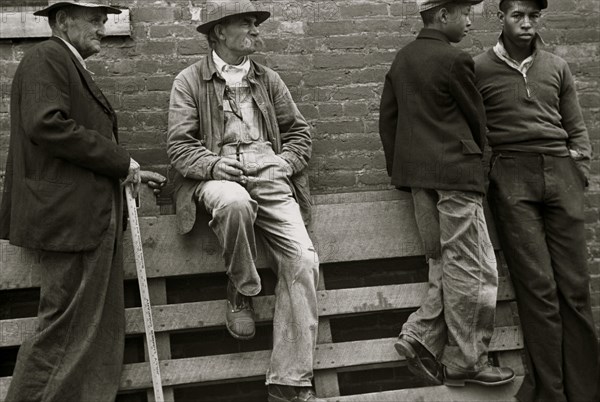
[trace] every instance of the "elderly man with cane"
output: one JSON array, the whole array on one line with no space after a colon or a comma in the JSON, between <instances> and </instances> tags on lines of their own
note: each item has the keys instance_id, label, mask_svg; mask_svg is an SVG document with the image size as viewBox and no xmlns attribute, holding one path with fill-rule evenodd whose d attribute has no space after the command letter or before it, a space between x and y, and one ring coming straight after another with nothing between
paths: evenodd
<instances>
[{"instance_id":1,"label":"elderly man with cane","mask_svg":"<svg viewBox=\"0 0 600 402\"><path fill-rule=\"evenodd\" d=\"M117 119L114 111L86 68L85 59L99 51L108 14L120 14L120 10L98 1L50 1L50 5L34 14L48 17L53 37L30 49L19 65L12 84L11 103L11 132L4 188L0 210L0 238L9 240L11 244L39 253L41 286L37 334L22 343L6 401L95 401L114 401L120 380L124 345L124 312L122 256L123 210L122 184L133 184L136 194L143 177L157 181L155 188L165 183L162 176L140 171L140 167L118 143Z\"/></svg>"}]
</instances>

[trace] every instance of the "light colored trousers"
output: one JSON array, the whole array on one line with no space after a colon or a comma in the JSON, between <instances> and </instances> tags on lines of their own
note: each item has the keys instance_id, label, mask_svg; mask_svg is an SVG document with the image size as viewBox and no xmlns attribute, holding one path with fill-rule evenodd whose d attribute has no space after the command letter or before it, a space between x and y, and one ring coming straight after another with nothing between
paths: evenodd
<instances>
[{"instance_id":1,"label":"light colored trousers","mask_svg":"<svg viewBox=\"0 0 600 402\"><path fill-rule=\"evenodd\" d=\"M463 371L480 371L487 363L487 351L493 333L498 281L494 251L487 231L482 202L483 196L473 192L412 189L416 221L429 262L429 287L427 295L419 309L411 315L400 332L417 340L446 366Z\"/></svg>"},{"instance_id":2,"label":"light colored trousers","mask_svg":"<svg viewBox=\"0 0 600 402\"><path fill-rule=\"evenodd\" d=\"M252 143L238 147L227 145L222 150L221 156L237 159L244 164L250 178L249 183L242 185L236 182L213 180L200 183L196 191L199 203L213 216L209 223L223 248L223 254L228 275L240 293L249 296L257 295L261 289L261 282L256 267L256 247L255 232L263 238L278 278L275 293L276 299L274 316L273 347L266 383L296 386L310 386L313 373L313 357L316 341L318 322L316 287L318 283L318 257L303 222L298 204L293 197L290 180L284 168L285 161L275 154L268 143Z\"/></svg>"}]
</instances>

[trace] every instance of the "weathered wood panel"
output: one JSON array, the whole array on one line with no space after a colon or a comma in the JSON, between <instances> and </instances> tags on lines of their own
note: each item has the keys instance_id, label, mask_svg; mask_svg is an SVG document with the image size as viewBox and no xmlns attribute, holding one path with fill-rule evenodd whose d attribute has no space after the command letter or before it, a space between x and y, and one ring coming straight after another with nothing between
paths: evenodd
<instances>
[{"instance_id":1,"label":"weathered wood panel","mask_svg":"<svg viewBox=\"0 0 600 402\"><path fill-rule=\"evenodd\" d=\"M514 382L503 386L495 387L467 386L463 388L457 388L442 386L415 388L349 396L334 397L326 399L330 402L412 402L416 401L421 402L439 401L450 402L480 402L484 401L507 402L517 402L515 395L523 381L523 377L517 377Z\"/></svg>"},{"instance_id":2,"label":"weathered wood panel","mask_svg":"<svg viewBox=\"0 0 600 402\"><path fill-rule=\"evenodd\" d=\"M422 251L414 220L412 203L408 200L399 200L316 205L313 210L313 222L308 228L322 263L341 262L420 255ZM214 234L207 228L209 217L205 214L201 214L192 233L182 236L177 233L175 216L148 217L140 219L148 278L183 275L225 271L221 255L221 249ZM0 290L33 287L39 286L39 259L37 253L9 245L5 240L0 245ZM129 233L125 233L125 278L135 278L135 265ZM260 257L256 265L263 267L268 265Z\"/></svg>"},{"instance_id":3,"label":"weathered wood panel","mask_svg":"<svg viewBox=\"0 0 600 402\"><path fill-rule=\"evenodd\" d=\"M190 384L205 382L216 382L229 379L243 379L263 376L269 364L270 350L252 352L161 361L161 371L164 386L170 386ZM403 359L395 351L393 345L396 338L387 338L361 341L324 344L316 345L314 370L350 367L357 367L379 363L401 362ZM152 387L151 376L148 363L125 364L122 376L120 390L132 390L147 389ZM490 351L514 350L522 347L522 335L519 327L500 327L495 330L490 346ZM11 377L0 378L0 399L4 398Z\"/></svg>"},{"instance_id":4,"label":"weathered wood panel","mask_svg":"<svg viewBox=\"0 0 600 402\"><path fill-rule=\"evenodd\" d=\"M361 288L318 291L319 309L319 317L330 317L348 314L363 313L399 309L418 308L426 294L428 285L424 282L415 284L391 285ZM153 306L153 319L157 333L220 326L224 326L225 304L221 299L213 301ZM22 341L35 333L37 318L23 318L0 321L0 347L13 346L19 345ZM272 321L275 301L273 296L255 297L254 302L257 322ZM144 330L141 308L131 308L126 310L126 330L128 334L142 334ZM513 300L512 287L506 278L501 278L500 283L498 301Z\"/></svg>"},{"instance_id":5,"label":"weathered wood panel","mask_svg":"<svg viewBox=\"0 0 600 402\"><path fill-rule=\"evenodd\" d=\"M51 36L51 30L45 17L34 16L33 12L38 10L42 7L35 8L31 7L3 7L0 25L0 38L4 39L17 38L45 38ZM126 9L122 9L122 13L117 15L109 13L107 23L105 24L106 36L130 36L131 32L130 23L130 11Z\"/></svg>"}]
</instances>

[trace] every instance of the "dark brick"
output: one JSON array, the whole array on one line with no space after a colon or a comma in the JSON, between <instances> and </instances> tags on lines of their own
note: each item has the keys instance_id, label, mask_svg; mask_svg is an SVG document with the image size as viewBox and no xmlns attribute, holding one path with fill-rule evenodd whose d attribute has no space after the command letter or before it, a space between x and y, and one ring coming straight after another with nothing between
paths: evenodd
<instances>
[{"instance_id":1,"label":"dark brick","mask_svg":"<svg viewBox=\"0 0 600 402\"><path fill-rule=\"evenodd\" d=\"M175 21L175 9L171 7L141 7L131 9L131 20L134 22L156 22L161 23Z\"/></svg>"},{"instance_id":2,"label":"dark brick","mask_svg":"<svg viewBox=\"0 0 600 402\"><path fill-rule=\"evenodd\" d=\"M206 54L209 50L207 42L202 38L198 38L191 40L182 40L177 42L177 50L178 54L183 55L195 55Z\"/></svg>"},{"instance_id":3,"label":"dark brick","mask_svg":"<svg viewBox=\"0 0 600 402\"><path fill-rule=\"evenodd\" d=\"M152 76L146 78L146 89L149 91L170 91L174 80L174 76Z\"/></svg>"},{"instance_id":4,"label":"dark brick","mask_svg":"<svg viewBox=\"0 0 600 402\"><path fill-rule=\"evenodd\" d=\"M175 50L175 42L155 41L157 42L147 41L138 44L137 48L137 52L141 55L145 55L150 56L154 55L161 56L166 56L173 55Z\"/></svg>"},{"instance_id":5,"label":"dark brick","mask_svg":"<svg viewBox=\"0 0 600 402\"><path fill-rule=\"evenodd\" d=\"M356 3L345 4L340 6L340 15L345 18L355 18L360 17L360 18L372 16L388 16L388 9L387 4L369 3L364 3L354 2Z\"/></svg>"},{"instance_id":6,"label":"dark brick","mask_svg":"<svg viewBox=\"0 0 600 402\"><path fill-rule=\"evenodd\" d=\"M151 38L164 38L168 37L183 38L197 38L201 40L205 40L203 35L202 35L196 31L196 25L155 25L149 27L149 34Z\"/></svg>"},{"instance_id":7,"label":"dark brick","mask_svg":"<svg viewBox=\"0 0 600 402\"><path fill-rule=\"evenodd\" d=\"M367 58L364 54L360 53L347 53L343 54L314 54L314 68L326 68L335 69L340 67L338 66L343 66L346 68L359 68L367 66Z\"/></svg>"}]
</instances>

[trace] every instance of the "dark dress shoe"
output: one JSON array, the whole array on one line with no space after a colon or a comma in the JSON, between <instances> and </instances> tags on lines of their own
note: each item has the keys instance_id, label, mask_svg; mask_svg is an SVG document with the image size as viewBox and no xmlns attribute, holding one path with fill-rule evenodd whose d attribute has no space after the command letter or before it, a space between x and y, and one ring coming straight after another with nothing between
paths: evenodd
<instances>
[{"instance_id":1,"label":"dark dress shoe","mask_svg":"<svg viewBox=\"0 0 600 402\"><path fill-rule=\"evenodd\" d=\"M465 372L446 367L444 367L444 384L448 386L457 387L461 387L465 386L465 383L473 383L486 386L494 386L506 384L512 382L515 378L515 374L512 369L503 367L497 367L489 365L481 371L475 372Z\"/></svg>"},{"instance_id":2,"label":"dark dress shoe","mask_svg":"<svg viewBox=\"0 0 600 402\"><path fill-rule=\"evenodd\" d=\"M441 366L434 356L423 346L419 342L408 336L401 335L399 339L394 345L398 353L406 358L408 364L408 368L412 374L426 382L429 385L442 385L442 373Z\"/></svg>"},{"instance_id":3,"label":"dark dress shoe","mask_svg":"<svg viewBox=\"0 0 600 402\"><path fill-rule=\"evenodd\" d=\"M268 402L325 402L325 400L317 397L311 387L298 387L275 384L268 384Z\"/></svg>"},{"instance_id":4,"label":"dark dress shoe","mask_svg":"<svg viewBox=\"0 0 600 402\"><path fill-rule=\"evenodd\" d=\"M245 296L238 292L231 280L229 280L227 288L226 324L227 329L234 338L241 340L248 340L253 338L256 332L255 327L254 312L251 297Z\"/></svg>"}]
</instances>

